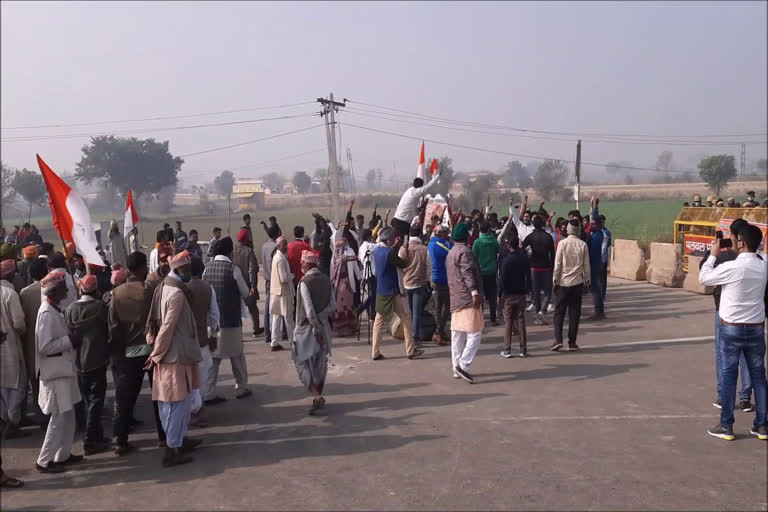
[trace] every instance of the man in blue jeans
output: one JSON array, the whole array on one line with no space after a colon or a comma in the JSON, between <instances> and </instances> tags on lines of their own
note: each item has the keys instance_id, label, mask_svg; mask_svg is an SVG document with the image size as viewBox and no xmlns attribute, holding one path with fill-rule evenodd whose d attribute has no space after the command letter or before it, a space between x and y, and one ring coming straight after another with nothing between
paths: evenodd
<instances>
[{"instance_id":1,"label":"man in blue jeans","mask_svg":"<svg viewBox=\"0 0 768 512\"><path fill-rule=\"evenodd\" d=\"M712 246L711 253L702 267L699 276L700 285L709 286L722 286L719 308L720 324L720 354L722 366L719 378L721 382L721 412L719 424L707 430L710 435L726 440L733 440L734 406L738 372L739 358L743 353L750 375L755 395L755 418L750 432L761 440L768 440L768 426L766 422L766 377L764 360L766 352L764 329L765 319L766 284L768 280L768 265L756 253L762 239L762 233L755 225L739 227L733 247L739 253L735 260L723 263L715 267L715 262L721 253L720 240L716 239Z\"/></svg>"},{"instance_id":2,"label":"man in blue jeans","mask_svg":"<svg viewBox=\"0 0 768 512\"><path fill-rule=\"evenodd\" d=\"M716 400L712 403L716 408L721 408L721 382L720 378L722 366L722 359L720 353L720 334L721 320L718 313L721 293L721 286L715 286L713 290L713 296L715 304L715 358L716 380ZM751 381L747 367L746 361L743 354L739 357L739 372L741 379L741 386L738 393L739 397L739 408L744 412L750 412L754 409L751 402L752 388ZM740 218L733 221L730 227L732 248L735 244L739 229L744 226L748 225L748 222ZM735 260L738 255L734 250L721 250L720 254L716 259L714 266L715 267L724 262ZM700 263L700 270L709 256L708 250Z\"/></svg>"}]
</instances>

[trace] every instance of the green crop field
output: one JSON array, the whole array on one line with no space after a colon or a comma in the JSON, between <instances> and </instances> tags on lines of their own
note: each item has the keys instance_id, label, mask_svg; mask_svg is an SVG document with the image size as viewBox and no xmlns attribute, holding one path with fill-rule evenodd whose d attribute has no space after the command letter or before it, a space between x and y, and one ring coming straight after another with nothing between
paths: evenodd
<instances>
[{"instance_id":1,"label":"green crop field","mask_svg":"<svg viewBox=\"0 0 768 512\"><path fill-rule=\"evenodd\" d=\"M607 226L611 231L614 239L620 238L635 239L645 246L652 241L671 241L674 220L682 205L682 199L671 199L667 200L647 200L601 201L600 210L607 218ZM211 215L197 214L184 214L172 212L165 217L146 217L140 224L144 244L151 247L154 241L155 233L165 221L173 225L174 220L181 219L185 231L197 228L201 240L209 240L213 226L223 227L226 235L227 223L227 216L223 214ZM270 215L275 215L284 232L291 236L294 225L303 225L309 235L313 227L312 211L326 213L327 209L315 208L286 208L252 212L255 243L257 248L264 242L266 237L258 222L262 219L266 221ZM50 218L39 217L31 219L38 225L45 240L57 240L51 224ZM550 211L555 210L558 216L566 216L568 211L575 208L575 202L565 203L554 202L544 205ZM232 237L236 236L240 225L242 214L233 214L231 220ZM93 222L110 220L110 215L93 212ZM369 217L371 213L371 208L362 208L355 211ZM506 215L506 207L495 207L501 217ZM582 212L586 211L586 207L582 204ZM117 221L122 224L121 216ZM380 214L386 212L380 208Z\"/></svg>"}]
</instances>

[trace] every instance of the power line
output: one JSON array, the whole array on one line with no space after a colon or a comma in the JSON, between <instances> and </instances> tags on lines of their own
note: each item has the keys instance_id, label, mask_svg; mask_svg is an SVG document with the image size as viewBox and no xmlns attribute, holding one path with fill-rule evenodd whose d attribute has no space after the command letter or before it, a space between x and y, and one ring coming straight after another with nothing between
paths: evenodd
<instances>
[{"instance_id":1,"label":"power line","mask_svg":"<svg viewBox=\"0 0 768 512\"><path fill-rule=\"evenodd\" d=\"M178 119L236 113L254 111L301 106L316 103L312 101L279 105L260 107L247 108L205 113L154 117L135 119L127 119L107 121L87 122L63 124L54 124L27 126L1 127L0 129L5 130L32 129L70 127L83 126L89 126L105 124L112 124L138 122Z\"/></svg>"},{"instance_id":2,"label":"power line","mask_svg":"<svg viewBox=\"0 0 768 512\"><path fill-rule=\"evenodd\" d=\"M551 140L575 143L578 139L568 139L564 138L522 134L514 133L504 133L470 129L404 120L396 117L401 117L413 119L421 119L411 116L399 116L395 114L381 113L391 117L383 117L359 112L360 109L349 110L349 108L344 111L349 114L403 123L474 133L534 139L539 140ZM733 141L677 141L671 142L667 141L627 139L596 139L594 140L583 140L583 142L595 143L632 144L643 144L658 145L681 146L735 145L742 144L766 144L768 141L745 141L741 142ZM378 112L376 111L364 110L367 112Z\"/></svg>"},{"instance_id":3,"label":"power line","mask_svg":"<svg viewBox=\"0 0 768 512\"><path fill-rule=\"evenodd\" d=\"M299 157L324 151L326 151L325 147L313 150L312 150L283 157L271 160L259 162L254 162L224 169L201 171L183 171L183 177L187 177L207 174L224 172L225 171L232 171L248 167L266 165Z\"/></svg>"},{"instance_id":4,"label":"power line","mask_svg":"<svg viewBox=\"0 0 768 512\"><path fill-rule=\"evenodd\" d=\"M768 135L764 133L738 134L685 135L636 134L611 134L588 132L570 132L546 130L537 130L482 123L476 123L440 117L389 107L347 99L348 102L386 110L389 110L431 119L439 121L445 121L460 124L474 125L489 128L525 132L556 135L611 137L635 137L698 138L702 137L717 138L725 138L763 136Z\"/></svg>"},{"instance_id":5,"label":"power line","mask_svg":"<svg viewBox=\"0 0 768 512\"><path fill-rule=\"evenodd\" d=\"M484 152L537 160L557 160L568 163L575 163L575 160L546 156L520 154L485 148L481 148L442 141L426 139L422 137L418 137L366 127L344 122L343 124L347 126L408 139L428 142L436 144ZM697 172L693 170L662 170L654 168L649 168L629 166L623 166L611 164L611 168L617 168L641 171L684 173ZM586 162L582 161L581 164L599 167L605 167L609 164L601 163Z\"/></svg>"},{"instance_id":6,"label":"power line","mask_svg":"<svg viewBox=\"0 0 768 512\"><path fill-rule=\"evenodd\" d=\"M184 155L180 155L181 158L185 158L222 150L248 145L254 143L273 139L318 128L324 126L324 124L320 124L300 129L282 133L263 138L256 139L235 144L213 148L188 154Z\"/></svg>"},{"instance_id":7,"label":"power line","mask_svg":"<svg viewBox=\"0 0 768 512\"><path fill-rule=\"evenodd\" d=\"M171 131L212 127L227 126L279 120L295 119L307 117L314 117L319 115L319 113L306 113L294 115L234 121L172 127L140 129L136 129L97 133L66 134L43 136L22 136L0 139L0 142L23 142L40 141L86 137L147 133Z\"/></svg>"}]
</instances>

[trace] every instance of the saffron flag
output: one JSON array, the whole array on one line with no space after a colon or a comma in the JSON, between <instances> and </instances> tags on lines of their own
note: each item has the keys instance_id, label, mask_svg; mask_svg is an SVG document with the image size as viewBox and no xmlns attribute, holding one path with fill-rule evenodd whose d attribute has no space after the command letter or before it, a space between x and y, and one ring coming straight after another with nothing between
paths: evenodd
<instances>
[{"instance_id":1,"label":"saffron flag","mask_svg":"<svg viewBox=\"0 0 768 512\"><path fill-rule=\"evenodd\" d=\"M126 208L124 216L124 227L123 236L127 237L138 222L138 216L135 209L132 199L132 195L131 190L128 189L126 199Z\"/></svg>"},{"instance_id":2,"label":"saffron flag","mask_svg":"<svg viewBox=\"0 0 768 512\"><path fill-rule=\"evenodd\" d=\"M104 262L97 249L97 241L88 209L80 195L50 169L40 156L36 155L38 163L48 195L48 203L51 210L54 227L60 238L66 242L70 241L74 244L76 252L82 256L89 265L104 266Z\"/></svg>"},{"instance_id":3,"label":"saffron flag","mask_svg":"<svg viewBox=\"0 0 768 512\"><path fill-rule=\"evenodd\" d=\"M436 159L432 159L429 169L429 175L434 176L438 169L438 164Z\"/></svg>"},{"instance_id":4,"label":"saffron flag","mask_svg":"<svg viewBox=\"0 0 768 512\"><path fill-rule=\"evenodd\" d=\"M422 141L418 167L417 170L416 177L426 181L425 170L424 142Z\"/></svg>"}]
</instances>

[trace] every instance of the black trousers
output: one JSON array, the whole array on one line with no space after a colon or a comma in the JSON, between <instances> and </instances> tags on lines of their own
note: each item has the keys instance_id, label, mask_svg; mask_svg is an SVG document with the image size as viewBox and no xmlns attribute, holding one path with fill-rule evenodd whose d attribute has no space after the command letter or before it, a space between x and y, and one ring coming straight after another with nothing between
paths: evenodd
<instances>
[{"instance_id":1,"label":"black trousers","mask_svg":"<svg viewBox=\"0 0 768 512\"><path fill-rule=\"evenodd\" d=\"M104 432L101 420L104 404L107 384L106 375L106 365L104 367L86 372L78 372L78 382L86 415L86 424L84 441L84 445L90 445L104 440Z\"/></svg>"},{"instance_id":2,"label":"black trousers","mask_svg":"<svg viewBox=\"0 0 768 512\"><path fill-rule=\"evenodd\" d=\"M582 302L583 284L578 285L569 287L562 286L557 289L556 296L556 303L554 317L554 331L556 342L563 343L563 327L566 310L569 316L568 339L569 344L576 344L581 313Z\"/></svg>"},{"instance_id":3,"label":"black trousers","mask_svg":"<svg viewBox=\"0 0 768 512\"><path fill-rule=\"evenodd\" d=\"M134 408L143 384L144 373L148 374L151 389L152 383L153 370L145 371L144 366L148 357L125 358L118 366L113 366L113 377L115 384L115 406L113 416L113 436L117 444L123 444L127 442ZM165 441L166 437L160 420L157 402L153 401L154 414L159 441Z\"/></svg>"},{"instance_id":4,"label":"black trousers","mask_svg":"<svg viewBox=\"0 0 768 512\"><path fill-rule=\"evenodd\" d=\"M490 311L490 322L496 322L497 316L497 303L498 299L497 288L497 277L495 273L493 274L482 275L482 280L485 300L488 300Z\"/></svg>"}]
</instances>

